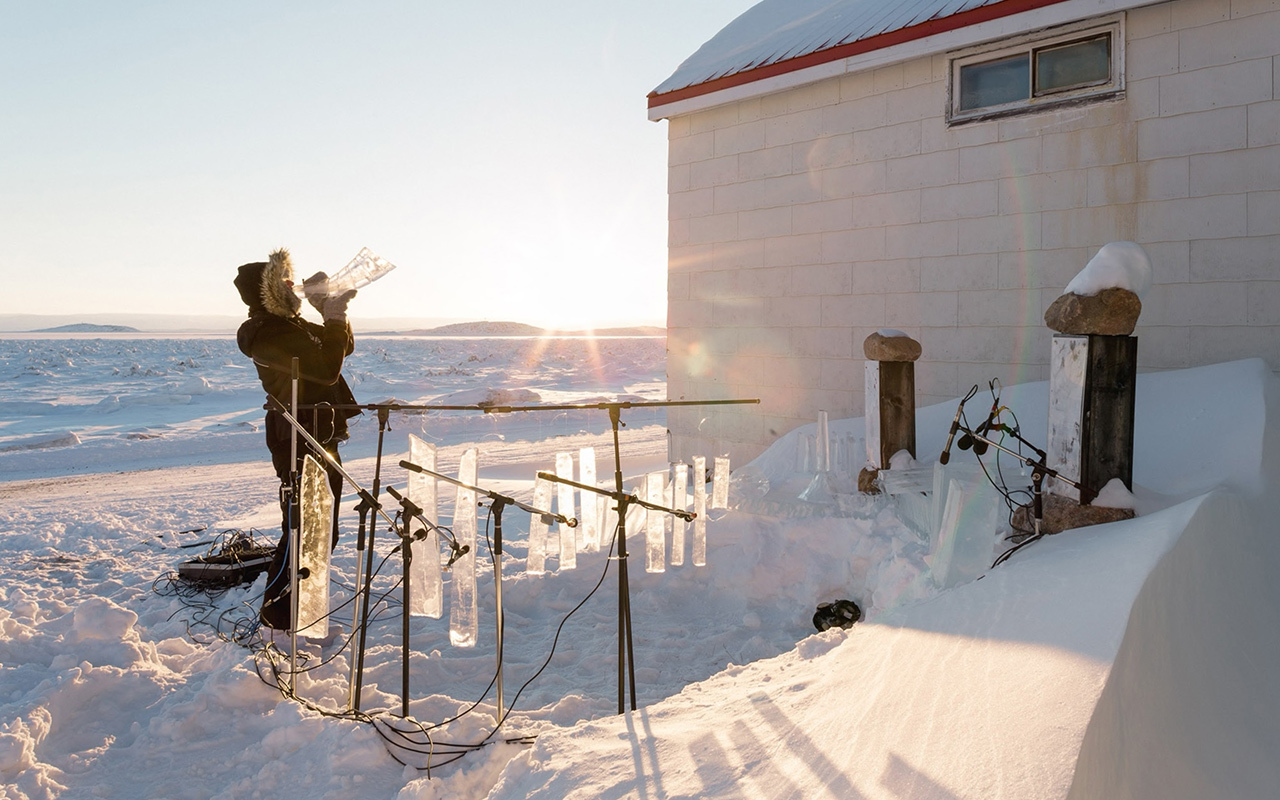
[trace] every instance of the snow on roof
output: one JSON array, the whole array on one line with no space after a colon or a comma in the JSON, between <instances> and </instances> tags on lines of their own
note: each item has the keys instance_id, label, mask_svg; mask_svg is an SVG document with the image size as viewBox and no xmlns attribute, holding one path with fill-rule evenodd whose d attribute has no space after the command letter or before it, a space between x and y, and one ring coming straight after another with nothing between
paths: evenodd
<instances>
[{"instance_id":1,"label":"snow on roof","mask_svg":"<svg viewBox=\"0 0 1280 800\"><path fill-rule=\"evenodd\" d=\"M700 48L650 94L650 107L798 69L980 22L1055 4L1064 0L764 0L741 15Z\"/></svg>"}]
</instances>

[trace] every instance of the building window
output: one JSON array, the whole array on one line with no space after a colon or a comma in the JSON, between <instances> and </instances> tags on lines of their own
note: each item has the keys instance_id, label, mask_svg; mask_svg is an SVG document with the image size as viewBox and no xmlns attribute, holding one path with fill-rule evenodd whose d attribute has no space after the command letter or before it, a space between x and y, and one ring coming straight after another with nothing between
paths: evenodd
<instances>
[{"instance_id":1,"label":"building window","mask_svg":"<svg viewBox=\"0 0 1280 800\"><path fill-rule=\"evenodd\" d=\"M948 118L952 123L1039 110L1056 105L1115 96L1123 89L1121 18L1106 23L1055 31L1038 36L953 55L951 62L951 100Z\"/></svg>"}]
</instances>

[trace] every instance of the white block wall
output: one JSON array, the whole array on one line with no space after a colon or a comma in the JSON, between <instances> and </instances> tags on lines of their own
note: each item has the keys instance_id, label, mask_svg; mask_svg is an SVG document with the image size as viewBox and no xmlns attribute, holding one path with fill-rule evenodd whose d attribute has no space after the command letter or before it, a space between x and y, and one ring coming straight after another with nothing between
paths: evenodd
<instances>
[{"instance_id":1,"label":"white block wall","mask_svg":"<svg viewBox=\"0 0 1280 800\"><path fill-rule=\"evenodd\" d=\"M1042 313L1100 246L1115 240L1138 240L1152 256L1156 274L1137 329L1141 369L1165 369L1259 355L1280 369L1280 4L1272 0L1177 0L1127 12L1126 92L1122 98L1076 108L947 128L945 121L947 62L944 53L669 119L669 393L672 398L760 397L762 404L727 410L672 409L673 457L730 452L742 460L825 408L836 418L862 414L862 341L880 327L900 328L920 340L924 350L916 374L919 406L955 397L995 377L1008 384L1047 378L1050 338Z\"/></svg>"}]
</instances>

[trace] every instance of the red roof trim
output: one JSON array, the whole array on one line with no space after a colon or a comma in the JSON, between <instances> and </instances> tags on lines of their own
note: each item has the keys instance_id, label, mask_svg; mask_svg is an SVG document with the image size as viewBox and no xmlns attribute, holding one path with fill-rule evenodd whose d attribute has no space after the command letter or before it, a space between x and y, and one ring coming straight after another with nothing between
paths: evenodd
<instances>
[{"instance_id":1,"label":"red roof trim","mask_svg":"<svg viewBox=\"0 0 1280 800\"><path fill-rule=\"evenodd\" d=\"M1057 4L1066 0L1005 0L1001 2L877 35L869 38L766 65L661 94L651 93L648 97L648 108L653 109L676 102L804 69L984 22Z\"/></svg>"}]
</instances>

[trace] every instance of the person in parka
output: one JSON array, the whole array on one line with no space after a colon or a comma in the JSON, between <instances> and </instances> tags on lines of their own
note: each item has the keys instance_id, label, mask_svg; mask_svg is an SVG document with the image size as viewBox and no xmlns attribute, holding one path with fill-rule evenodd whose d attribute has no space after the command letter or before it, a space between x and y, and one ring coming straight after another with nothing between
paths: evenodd
<instances>
[{"instance_id":1,"label":"person in parka","mask_svg":"<svg viewBox=\"0 0 1280 800\"><path fill-rule=\"evenodd\" d=\"M319 272L302 284L308 301L322 314L323 326L306 320L299 315L302 299L293 291L293 268L288 250L282 248L270 254L269 261L249 263L239 267L234 283L248 308L249 317L237 331L238 348L253 360L265 392L288 408L292 398L292 361L296 356L299 365L298 420L336 461L339 443L349 437L347 419L360 413L350 389L341 373L344 360L354 349L354 336L345 315L354 290L332 297L323 291L328 276ZM336 545L339 533L337 500L342 495L343 477L299 435L296 464L291 459L293 431L289 423L268 401L265 423L265 438L281 487L282 536L267 574L267 581L259 616L263 624L283 631L292 627L288 547L292 525L285 491L293 475L301 473L303 456L309 453L326 467L335 502L331 547Z\"/></svg>"}]
</instances>

